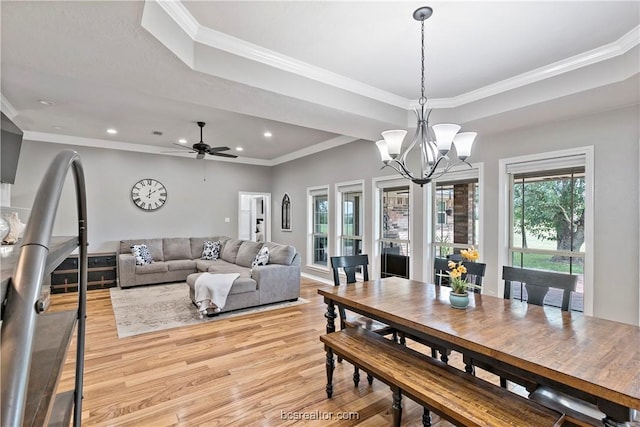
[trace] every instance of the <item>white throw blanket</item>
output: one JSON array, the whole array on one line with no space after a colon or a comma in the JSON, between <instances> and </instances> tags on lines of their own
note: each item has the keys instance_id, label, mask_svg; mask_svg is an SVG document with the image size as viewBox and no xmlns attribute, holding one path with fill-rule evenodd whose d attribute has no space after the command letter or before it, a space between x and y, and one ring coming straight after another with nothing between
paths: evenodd
<instances>
[{"instance_id":1,"label":"white throw blanket","mask_svg":"<svg viewBox=\"0 0 640 427\"><path fill-rule=\"evenodd\" d=\"M194 285L195 293L195 298L201 317L206 313L208 308L213 308L215 312L220 312L226 303L227 297L234 281L239 277L239 273L218 274L210 273L202 273L196 280Z\"/></svg>"}]
</instances>

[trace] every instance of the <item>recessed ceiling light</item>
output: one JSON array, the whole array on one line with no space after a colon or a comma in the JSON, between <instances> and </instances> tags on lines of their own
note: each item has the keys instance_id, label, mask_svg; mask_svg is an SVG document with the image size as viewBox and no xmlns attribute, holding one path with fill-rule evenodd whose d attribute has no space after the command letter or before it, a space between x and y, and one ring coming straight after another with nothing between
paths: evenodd
<instances>
[{"instance_id":1,"label":"recessed ceiling light","mask_svg":"<svg viewBox=\"0 0 640 427\"><path fill-rule=\"evenodd\" d=\"M268 138L272 137L272 133L267 131L268 132L264 132L264 137Z\"/></svg>"},{"instance_id":2,"label":"recessed ceiling light","mask_svg":"<svg viewBox=\"0 0 640 427\"><path fill-rule=\"evenodd\" d=\"M46 106L54 105L54 102L41 99L37 101L39 102L39 103L43 105L48 105Z\"/></svg>"},{"instance_id":3,"label":"recessed ceiling light","mask_svg":"<svg viewBox=\"0 0 640 427\"><path fill-rule=\"evenodd\" d=\"M236 147L236 151L243 151L243 147Z\"/></svg>"},{"instance_id":4,"label":"recessed ceiling light","mask_svg":"<svg viewBox=\"0 0 640 427\"><path fill-rule=\"evenodd\" d=\"M110 134L116 134L118 133L116 129L114 129L110 128L112 129L107 129L107 133Z\"/></svg>"},{"instance_id":5,"label":"recessed ceiling light","mask_svg":"<svg viewBox=\"0 0 640 427\"><path fill-rule=\"evenodd\" d=\"M182 144L186 144L187 142L187 140L183 138L179 139L178 142Z\"/></svg>"}]
</instances>

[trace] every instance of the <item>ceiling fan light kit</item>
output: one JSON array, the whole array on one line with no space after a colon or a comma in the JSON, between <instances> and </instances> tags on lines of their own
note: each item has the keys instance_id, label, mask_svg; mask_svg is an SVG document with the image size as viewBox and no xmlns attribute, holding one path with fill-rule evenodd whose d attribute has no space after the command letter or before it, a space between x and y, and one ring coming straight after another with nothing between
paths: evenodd
<instances>
[{"instance_id":1,"label":"ceiling fan light kit","mask_svg":"<svg viewBox=\"0 0 640 427\"><path fill-rule=\"evenodd\" d=\"M212 147L207 144L203 142L203 129L206 123L198 120L197 124L200 128L200 142L193 144L191 148L188 148L183 145L177 144L173 144L182 148L190 150L192 152L197 153L196 158L199 159L204 159L205 155L208 154L214 156L232 158L237 158L238 156L231 154L223 153L223 151L227 151L231 148L224 146L216 147Z\"/></svg>"},{"instance_id":2,"label":"ceiling fan light kit","mask_svg":"<svg viewBox=\"0 0 640 427\"><path fill-rule=\"evenodd\" d=\"M421 95L419 99L420 108L414 110L417 117L417 124L416 131L410 143L403 151L402 147L407 131L403 130L390 130L382 132L383 139L376 142L384 167L391 167L403 177L422 186L443 175L453 167L461 163L471 166L466 160L470 155L472 146L477 134L473 132L458 133L462 126L455 124L437 124L430 127L429 118L432 110L427 111L426 107L427 99L425 93L425 60L424 21L433 15L433 8L426 6L415 10L413 14L414 19L421 22ZM407 164L407 157L414 148L418 151L420 162L420 171L412 172ZM457 161L450 161L449 154L452 144L456 147Z\"/></svg>"}]
</instances>

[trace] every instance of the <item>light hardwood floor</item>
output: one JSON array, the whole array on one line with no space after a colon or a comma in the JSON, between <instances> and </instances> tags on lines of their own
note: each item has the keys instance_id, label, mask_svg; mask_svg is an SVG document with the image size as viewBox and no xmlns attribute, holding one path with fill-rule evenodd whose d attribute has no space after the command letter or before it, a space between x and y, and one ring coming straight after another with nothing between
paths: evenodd
<instances>
[{"instance_id":1,"label":"light hardwood floor","mask_svg":"<svg viewBox=\"0 0 640 427\"><path fill-rule=\"evenodd\" d=\"M326 398L325 353L318 337L325 332L325 305L316 290L325 284L302 278L301 296L311 302L287 308L119 339L108 290L90 291L88 298L83 416L83 426L272 426L291 425L332 426L391 426L391 393L388 387L378 380L370 387L364 377L357 389L352 382L353 367L348 362L338 363L334 376L334 394L331 400ZM422 407L404 397L403 426L421 426ZM69 351L60 389L72 390L75 352L75 341ZM77 294L58 294L52 296L52 311L68 308L76 302ZM433 415L433 426L450 426ZM291 419L293 417L321 417L316 420ZM451 363L462 363L455 358Z\"/></svg>"}]
</instances>

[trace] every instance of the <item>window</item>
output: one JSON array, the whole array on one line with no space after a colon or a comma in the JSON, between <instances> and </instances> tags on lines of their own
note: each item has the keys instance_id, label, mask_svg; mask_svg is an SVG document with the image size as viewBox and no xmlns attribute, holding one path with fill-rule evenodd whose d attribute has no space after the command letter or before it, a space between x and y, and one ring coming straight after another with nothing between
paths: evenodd
<instances>
[{"instance_id":1,"label":"window","mask_svg":"<svg viewBox=\"0 0 640 427\"><path fill-rule=\"evenodd\" d=\"M310 232L309 236L310 252L310 264L327 267L328 253L329 208L328 195L328 191L327 187L320 187L322 188L308 189L309 204L310 208Z\"/></svg>"},{"instance_id":2,"label":"window","mask_svg":"<svg viewBox=\"0 0 640 427\"><path fill-rule=\"evenodd\" d=\"M433 230L434 234L433 238L435 254L436 257L446 257L470 246L479 246L479 189L478 178L464 180L436 182L434 195L435 217Z\"/></svg>"},{"instance_id":3,"label":"window","mask_svg":"<svg viewBox=\"0 0 640 427\"><path fill-rule=\"evenodd\" d=\"M503 159L499 160L499 207L498 213L500 249L498 255L498 265L509 265L574 274L578 276L577 292L571 295L570 309L582 311L587 315L593 315L594 297L593 287L594 259L593 247L594 219L594 148L589 146ZM498 294L502 294L503 283L499 281ZM545 304L556 305L547 298ZM520 286L512 293L517 296ZM519 297L526 299L526 294Z\"/></svg>"},{"instance_id":4,"label":"window","mask_svg":"<svg viewBox=\"0 0 640 427\"><path fill-rule=\"evenodd\" d=\"M583 269L585 258L585 170L583 166L559 170L518 173L512 174L510 215L511 225L509 252L512 266L573 274L578 276L578 284L576 294L572 295L570 309L583 312L583 295L584 283ZM514 286L513 291L516 298L526 299L526 295L520 295L520 286ZM555 305L552 292L547 298L550 305Z\"/></svg>"},{"instance_id":5,"label":"window","mask_svg":"<svg viewBox=\"0 0 640 427\"><path fill-rule=\"evenodd\" d=\"M395 276L409 278L410 234L410 208L409 185L381 188L381 210L380 214L381 220L380 226L381 278Z\"/></svg>"},{"instance_id":6,"label":"window","mask_svg":"<svg viewBox=\"0 0 640 427\"><path fill-rule=\"evenodd\" d=\"M337 231L338 243L337 253L341 255L357 255L363 253L363 239L364 219L362 182L357 184L341 184L337 185L337 200L339 200L337 215L339 219L339 227Z\"/></svg>"}]
</instances>

